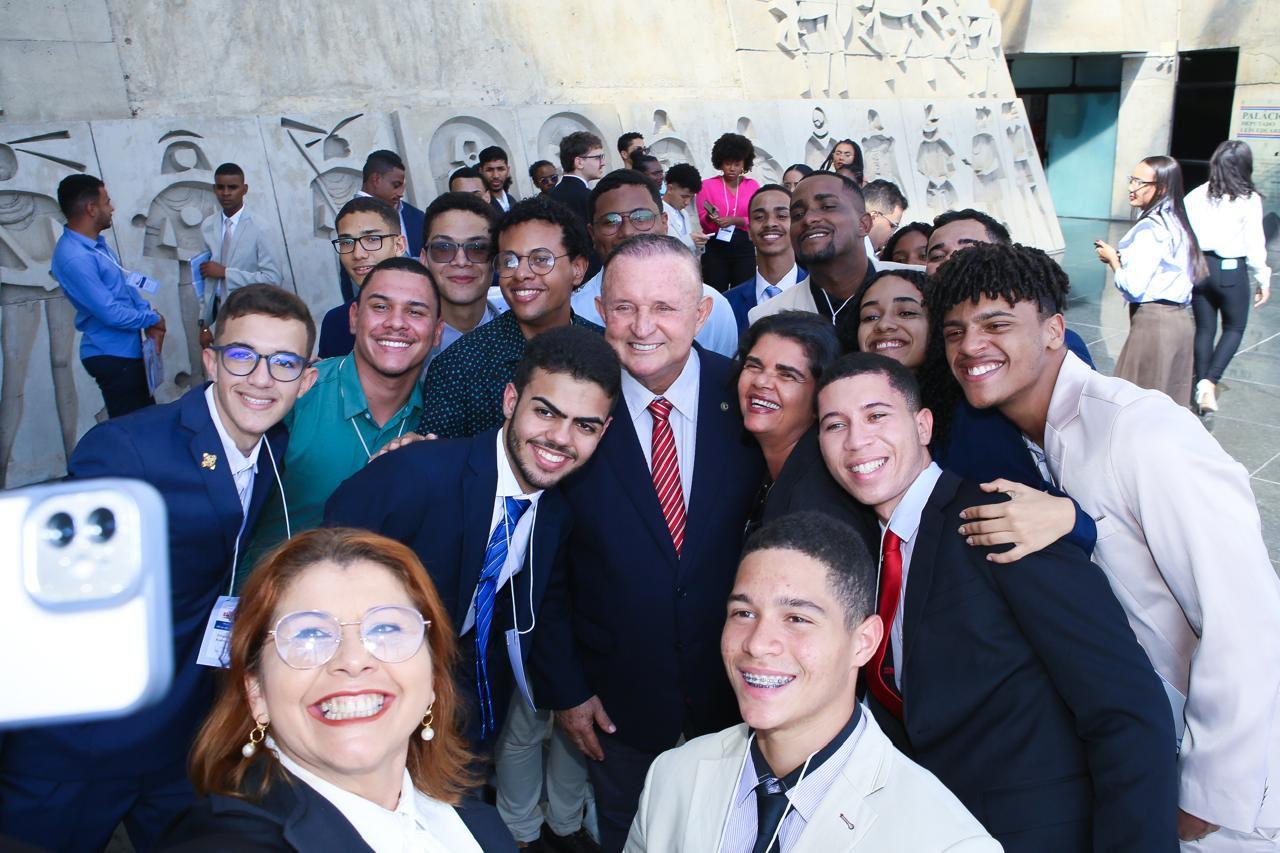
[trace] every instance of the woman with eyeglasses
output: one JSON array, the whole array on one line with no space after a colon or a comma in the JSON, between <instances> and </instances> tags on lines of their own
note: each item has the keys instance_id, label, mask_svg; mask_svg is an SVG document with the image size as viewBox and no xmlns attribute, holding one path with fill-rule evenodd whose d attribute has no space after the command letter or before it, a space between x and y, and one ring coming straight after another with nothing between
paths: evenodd
<instances>
[{"instance_id":1,"label":"woman with eyeglasses","mask_svg":"<svg viewBox=\"0 0 1280 853\"><path fill-rule=\"evenodd\" d=\"M513 839L492 808L465 797L476 781L467 769L470 757L459 737L458 698L451 675L456 652L452 625L428 575L412 550L369 531L326 527L298 535L269 554L254 570L241 596L230 641L230 670L190 753L190 776L203 799L172 824L157 848L187 851L265 850L418 851L445 853L516 850Z\"/></svg>"},{"instance_id":2,"label":"woman with eyeglasses","mask_svg":"<svg viewBox=\"0 0 1280 853\"><path fill-rule=\"evenodd\" d=\"M559 173L554 164L547 160L539 160L530 165L528 172L531 180L536 189L543 195L548 195L558 182L560 177Z\"/></svg>"},{"instance_id":3,"label":"woman with eyeglasses","mask_svg":"<svg viewBox=\"0 0 1280 853\"><path fill-rule=\"evenodd\" d=\"M703 181L702 188L696 195L696 204L702 230L709 235L702 258L704 282L720 292L755 276L755 252L748 233L748 213L750 200L761 185L745 176L753 166L755 154L753 143L746 137L736 133L725 133L714 143L711 154L712 164L722 174Z\"/></svg>"},{"instance_id":4,"label":"woman with eyeglasses","mask_svg":"<svg viewBox=\"0 0 1280 853\"><path fill-rule=\"evenodd\" d=\"M1194 351L1195 403L1201 412L1217 411L1216 387L1241 342L1247 322L1251 302L1256 309L1269 299L1270 281L1261 199L1252 182L1253 161L1250 147L1239 139L1222 142L1211 156L1209 181L1188 193L1185 203L1189 221L1206 258L1208 277L1197 282L1192 294L1192 306L1195 324ZM1222 316L1222 334L1215 347L1219 312ZM1250 277L1257 289L1251 294Z\"/></svg>"},{"instance_id":5,"label":"woman with eyeglasses","mask_svg":"<svg viewBox=\"0 0 1280 853\"><path fill-rule=\"evenodd\" d=\"M1129 304L1130 332L1115 364L1114 375L1146 388L1162 391L1182 406L1191 404L1194 326L1189 308L1194 283L1207 275L1205 262L1183 204L1183 181L1179 163L1169 156L1152 156L1139 162L1128 179L1128 199L1130 206L1140 211L1137 222L1114 248L1100 239L1094 242L1099 260L1113 269L1115 286Z\"/></svg>"}]
</instances>

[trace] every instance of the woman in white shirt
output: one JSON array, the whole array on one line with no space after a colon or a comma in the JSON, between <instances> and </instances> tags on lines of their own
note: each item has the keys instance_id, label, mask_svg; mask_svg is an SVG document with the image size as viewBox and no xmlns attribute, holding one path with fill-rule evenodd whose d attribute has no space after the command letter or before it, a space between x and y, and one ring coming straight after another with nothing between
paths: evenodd
<instances>
[{"instance_id":1,"label":"woman in white shirt","mask_svg":"<svg viewBox=\"0 0 1280 853\"><path fill-rule=\"evenodd\" d=\"M1179 163L1168 156L1152 156L1139 162L1128 179L1128 199L1131 206L1141 211L1136 223L1114 248L1100 239L1094 242L1099 259L1113 269L1115 285L1129 304L1131 329L1115 365L1114 374L1140 386L1162 391L1182 406L1191 404L1194 325L1189 310L1194 282L1205 276L1205 263L1183 206L1183 182Z\"/></svg>"},{"instance_id":2,"label":"woman in white shirt","mask_svg":"<svg viewBox=\"0 0 1280 853\"><path fill-rule=\"evenodd\" d=\"M1191 302L1195 320L1194 373L1196 378L1195 403L1203 411L1217 411L1216 387L1241 342L1249 311L1251 294L1254 307L1261 306L1269 298L1270 272L1267 263L1261 197L1252 183L1252 153L1247 143L1230 139L1218 145L1210 162L1210 180L1188 193L1185 203L1189 221L1207 261L1208 277L1196 284ZM1222 316L1222 334L1215 347L1219 312ZM1255 282L1256 290L1251 293L1249 278Z\"/></svg>"},{"instance_id":3,"label":"woman in white shirt","mask_svg":"<svg viewBox=\"0 0 1280 853\"><path fill-rule=\"evenodd\" d=\"M458 695L450 672L456 657L455 641L445 608L420 561L406 546L367 531L325 527L298 535L269 554L253 571L242 593L230 640L230 669L191 753L190 774L202 800L170 826L158 849L190 851L259 850L426 851L430 853L476 853L517 848L494 809L465 796L477 782L468 769L471 758L461 740Z\"/></svg>"}]
</instances>

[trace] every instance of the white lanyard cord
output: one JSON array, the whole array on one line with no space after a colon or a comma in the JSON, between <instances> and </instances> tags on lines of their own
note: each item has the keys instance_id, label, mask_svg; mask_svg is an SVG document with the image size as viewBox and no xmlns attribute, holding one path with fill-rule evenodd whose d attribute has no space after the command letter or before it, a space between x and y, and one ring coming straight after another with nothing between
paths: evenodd
<instances>
[{"instance_id":1,"label":"white lanyard cord","mask_svg":"<svg viewBox=\"0 0 1280 853\"><path fill-rule=\"evenodd\" d=\"M737 215L736 211L739 197L744 178L740 177L738 182L738 186L735 190L731 209L727 214L732 217ZM729 193L727 181L722 176L722 188L724 192L724 198L727 207L729 204Z\"/></svg>"},{"instance_id":2,"label":"white lanyard cord","mask_svg":"<svg viewBox=\"0 0 1280 853\"><path fill-rule=\"evenodd\" d=\"M357 414L349 419L348 420L358 439L366 455L366 462L371 461L373 457L368 445L356 423ZM338 369L339 375L338 387L341 399L345 409L345 394L341 384L341 373L346 363L350 356L345 356ZM408 419L406 416L402 423L396 438L402 437Z\"/></svg>"},{"instance_id":3,"label":"white lanyard cord","mask_svg":"<svg viewBox=\"0 0 1280 853\"><path fill-rule=\"evenodd\" d=\"M513 627L518 636L531 633L536 626L536 612L534 611L533 598L534 533L536 529L536 518L538 505L536 501L531 508L533 514L530 526L527 558L529 565L529 607L532 621L529 627L521 632L518 625L518 613L514 591L515 579L515 571L508 579L508 584L511 601ZM504 524L508 558L511 553L511 535L513 528ZM505 521L505 497L503 497L504 515Z\"/></svg>"},{"instance_id":4,"label":"white lanyard cord","mask_svg":"<svg viewBox=\"0 0 1280 853\"><path fill-rule=\"evenodd\" d=\"M788 802L769 842L764 849L769 850L777 840L787 815L795 806L788 796ZM723 845L727 831L730 817L733 811L732 800L726 813L716 848L717 853L723 849ZM750 747L756 736L754 731L748 738L746 749L736 778L740 779L742 771L750 757L751 752ZM805 761L800 775L792 789L796 789L805 777L808 768L813 758L821 749L810 754Z\"/></svg>"},{"instance_id":5,"label":"white lanyard cord","mask_svg":"<svg viewBox=\"0 0 1280 853\"><path fill-rule=\"evenodd\" d=\"M839 313L855 298L852 295L843 302L839 309L834 308L829 296L824 288L818 287L827 303L829 309L832 313L832 321L834 326Z\"/></svg>"}]
</instances>

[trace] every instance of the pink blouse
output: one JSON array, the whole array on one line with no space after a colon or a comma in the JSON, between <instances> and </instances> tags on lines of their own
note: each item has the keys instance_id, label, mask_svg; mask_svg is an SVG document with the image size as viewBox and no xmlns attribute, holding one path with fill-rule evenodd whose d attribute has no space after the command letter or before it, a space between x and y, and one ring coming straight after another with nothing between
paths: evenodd
<instances>
[{"instance_id":1,"label":"pink blouse","mask_svg":"<svg viewBox=\"0 0 1280 853\"><path fill-rule=\"evenodd\" d=\"M704 232L709 235L715 234L718 229L708 216L704 203L708 201L718 209L720 217L738 216L747 219L750 200L761 185L754 180L746 177L741 178L736 191L728 188L722 175L703 181L702 189L696 195L695 202L700 223Z\"/></svg>"}]
</instances>

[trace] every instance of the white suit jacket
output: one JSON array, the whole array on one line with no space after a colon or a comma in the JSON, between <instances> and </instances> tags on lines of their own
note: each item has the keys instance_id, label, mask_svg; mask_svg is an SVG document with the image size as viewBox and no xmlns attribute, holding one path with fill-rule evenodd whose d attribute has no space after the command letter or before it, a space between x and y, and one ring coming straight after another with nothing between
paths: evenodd
<instances>
[{"instance_id":1,"label":"white suit jacket","mask_svg":"<svg viewBox=\"0 0 1280 853\"><path fill-rule=\"evenodd\" d=\"M1280 612L1280 585L1262 539L1259 515L1246 470L1230 457L1190 412L1165 395L1098 373L1068 352L1052 393L1045 434L1045 456L1054 482L1096 520L1098 536L1092 559L1104 569L1137 637L1160 676L1186 698L1184 734L1180 753L1180 808L1207 821L1243 831L1280 824ZM1269 775L1271 792L1264 814L1260 814Z\"/></svg>"},{"instance_id":2,"label":"white suit jacket","mask_svg":"<svg viewBox=\"0 0 1280 853\"><path fill-rule=\"evenodd\" d=\"M843 850L864 853L1000 853L1002 847L935 777L897 751L864 708L866 727L845 766L790 853L838 853ZM748 727L743 724L715 734L700 737L661 755L651 766L624 853L715 853L748 748Z\"/></svg>"},{"instance_id":3,"label":"white suit jacket","mask_svg":"<svg viewBox=\"0 0 1280 853\"><path fill-rule=\"evenodd\" d=\"M788 310L796 310L817 314L818 310L811 291L808 280L797 282L797 283L776 296L756 305L748 311L748 318L749 324L753 324L763 317L769 316Z\"/></svg>"},{"instance_id":4,"label":"white suit jacket","mask_svg":"<svg viewBox=\"0 0 1280 853\"><path fill-rule=\"evenodd\" d=\"M219 211L204 220L200 228L206 249L211 253L211 260L224 264L227 272L225 280L209 279L206 285L202 314L207 323L211 318L214 294L218 293L224 301L229 291L251 284L282 285L281 268L273 242L259 220L246 208L243 212L233 233L228 258L222 258L222 227L223 213Z\"/></svg>"}]
</instances>

